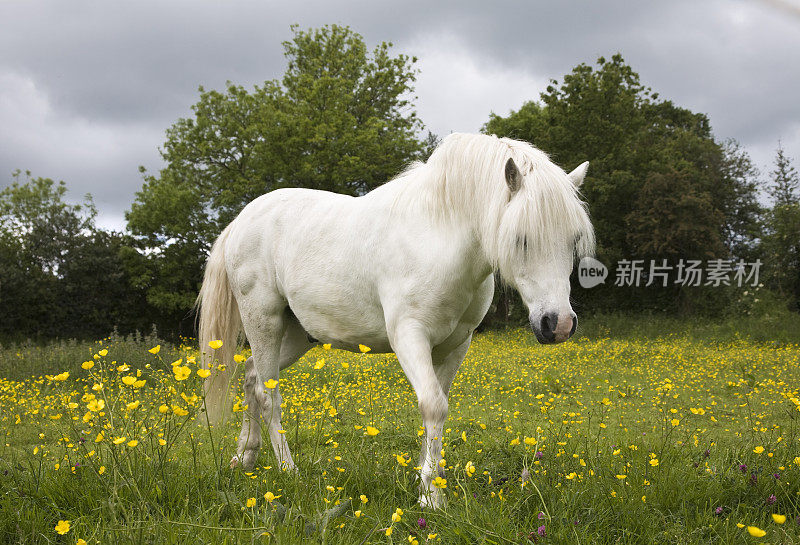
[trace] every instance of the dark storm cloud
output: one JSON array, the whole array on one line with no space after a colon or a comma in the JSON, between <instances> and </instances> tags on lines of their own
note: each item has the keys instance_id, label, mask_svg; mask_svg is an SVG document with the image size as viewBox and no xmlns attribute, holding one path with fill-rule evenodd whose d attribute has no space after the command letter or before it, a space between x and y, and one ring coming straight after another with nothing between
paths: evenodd
<instances>
[{"instance_id":1,"label":"dark storm cloud","mask_svg":"<svg viewBox=\"0 0 800 545\"><path fill-rule=\"evenodd\" d=\"M163 142L165 129L181 116L189 115L199 85L219 89L229 80L248 87L283 74L282 41L289 38L291 22L308 28L328 23L348 24L370 42L393 41L397 50L419 56L418 107L422 120L436 133L445 134L453 130L478 130L491 111L503 114L538 96L551 77L559 79L575 65L620 51L648 85L677 104L709 114L717 137L737 137L761 165L767 167L778 138L782 138L789 154L800 160L800 117L794 97L799 86L800 21L794 3L785 0L757 2L421 2L320 2L303 4L227 2L139 2L127 4L100 2L5 2L0 5L0 184L5 185L14 167L66 181L74 198L88 191L95 195L105 224L122 226L122 214L141 185L138 164L157 170L160 164L157 148Z\"/></svg>"}]
</instances>

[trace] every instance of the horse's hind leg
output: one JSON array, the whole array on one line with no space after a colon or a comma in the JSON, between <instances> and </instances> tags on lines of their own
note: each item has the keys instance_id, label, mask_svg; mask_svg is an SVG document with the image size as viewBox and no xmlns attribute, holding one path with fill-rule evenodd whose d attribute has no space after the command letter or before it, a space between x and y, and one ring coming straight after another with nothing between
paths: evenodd
<instances>
[{"instance_id":1,"label":"horse's hind leg","mask_svg":"<svg viewBox=\"0 0 800 545\"><path fill-rule=\"evenodd\" d=\"M263 385L260 384L258 374L255 368L254 360L251 356L245 363L244 394L245 399L243 411L243 421L238 440L237 454L231 459L230 467L234 469L240 462L246 471L253 470L261 445L261 433L260 424L261 402L265 395Z\"/></svg>"},{"instance_id":2,"label":"horse's hind leg","mask_svg":"<svg viewBox=\"0 0 800 545\"><path fill-rule=\"evenodd\" d=\"M235 467L240 461L246 470L252 469L255 464L261 445L260 414L264 415L269 427L271 440L278 460L286 467L294 467L284 435L280 431L280 393L277 385L272 389L266 389L256 368L254 358L249 358L246 363L245 372L244 390L247 407L244 412L242 427L239 437L237 454L231 461L231 467ZM284 316L285 331L281 341L278 363L279 369L284 369L293 363L315 345L291 313L286 312ZM277 410L277 419L273 417L274 410Z\"/></svg>"}]
</instances>

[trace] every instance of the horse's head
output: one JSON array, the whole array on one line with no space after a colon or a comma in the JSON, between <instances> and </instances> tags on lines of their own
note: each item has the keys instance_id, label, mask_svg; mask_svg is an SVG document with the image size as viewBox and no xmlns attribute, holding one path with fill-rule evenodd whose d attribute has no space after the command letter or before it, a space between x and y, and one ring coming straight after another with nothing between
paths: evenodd
<instances>
[{"instance_id":1,"label":"horse's head","mask_svg":"<svg viewBox=\"0 0 800 545\"><path fill-rule=\"evenodd\" d=\"M539 166L542 172L536 172L536 167L526 174L522 173L510 157L505 166L505 178L511 193L503 223L505 229L516 229L516 246L503 277L516 287L528 309L531 328L540 343L560 343L570 338L576 332L577 318L570 304L570 277L575 257L593 252L593 233L585 205L580 201L577 189L583 181L588 167L588 161L582 164L569 174L552 164Z\"/></svg>"}]
</instances>

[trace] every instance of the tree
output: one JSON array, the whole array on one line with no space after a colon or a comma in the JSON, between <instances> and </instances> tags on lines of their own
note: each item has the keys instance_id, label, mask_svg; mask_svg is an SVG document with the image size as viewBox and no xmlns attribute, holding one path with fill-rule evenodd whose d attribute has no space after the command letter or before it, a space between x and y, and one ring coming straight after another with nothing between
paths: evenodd
<instances>
[{"instance_id":1,"label":"tree","mask_svg":"<svg viewBox=\"0 0 800 545\"><path fill-rule=\"evenodd\" d=\"M149 328L152 310L146 307L143 291L133 290L121 255L128 241L123 235L102 231L95 226L96 210L89 194L81 204L70 204L65 201L67 190L65 183L45 178L33 178L26 172L26 180L18 170L13 175L12 184L0 192L0 303L5 311L0 325L0 336L6 339L68 337L97 337L107 335L117 326L123 332Z\"/></svg>"},{"instance_id":2,"label":"tree","mask_svg":"<svg viewBox=\"0 0 800 545\"><path fill-rule=\"evenodd\" d=\"M789 157L786 156L784 150L780 141L776 150L775 165L775 169L772 173L772 177L771 182L768 186L768 191L775 202L775 206L780 206L799 202L798 192L800 191L800 178Z\"/></svg>"},{"instance_id":3,"label":"tree","mask_svg":"<svg viewBox=\"0 0 800 545\"><path fill-rule=\"evenodd\" d=\"M18 170L12 174L12 184L0 192L0 230L5 236L15 240L21 245L21 249L39 266L46 272L57 273L58 266L62 263L70 242L77 236L93 227L97 212L90 195L86 195L83 204L68 204L63 200L67 191L66 184L62 181L56 184L53 180L46 178L30 178L30 172L25 173L27 181L22 183L22 173Z\"/></svg>"},{"instance_id":4,"label":"tree","mask_svg":"<svg viewBox=\"0 0 800 545\"><path fill-rule=\"evenodd\" d=\"M597 235L599 259L612 266L622 259L662 259L739 257L751 251L758 239L757 173L745 152L735 142L717 143L713 138L708 117L675 105L642 84L637 74L618 53L609 59L601 57L595 67L580 63L560 83L554 79L536 101L531 101L504 117L492 113L483 131L527 140L545 151L568 171L588 159L591 167L581 189L588 204ZM625 291L604 285L587 292L576 289L577 299L590 302L593 308L611 308L692 309L697 298L686 299L677 288Z\"/></svg>"},{"instance_id":5,"label":"tree","mask_svg":"<svg viewBox=\"0 0 800 545\"><path fill-rule=\"evenodd\" d=\"M4 309L4 318L0 326L0 334L6 337L19 335L50 336L59 326L58 285L57 274L63 264L67 249L72 241L90 227L96 214L91 198L87 196L83 204L72 205L63 201L67 190L64 183L45 178L31 178L30 172L15 171L12 175L12 183L0 192L0 289L0 302Z\"/></svg>"},{"instance_id":6,"label":"tree","mask_svg":"<svg viewBox=\"0 0 800 545\"><path fill-rule=\"evenodd\" d=\"M776 151L775 168L767 188L775 204L766 216L766 233L764 237L764 260L769 284L784 300L788 301L788 306L795 311L800 310L800 194L798 194L798 176L790 158L786 156L780 142Z\"/></svg>"},{"instance_id":7,"label":"tree","mask_svg":"<svg viewBox=\"0 0 800 545\"><path fill-rule=\"evenodd\" d=\"M161 154L167 166L156 176L145 174L145 182L127 216L129 228L142 244L151 263L148 301L165 311L184 314L192 305L201 277L202 265L213 240L250 200L280 187L302 187L360 195L388 181L409 162L420 157L425 148L415 135L423 128L414 110L411 95L416 77L415 58L390 54L391 44L382 43L369 53L362 37L347 27L333 25L306 32L293 25L293 39L283 44L288 67L281 81L268 81L250 91L229 82L225 92L207 91L202 88L191 118L180 119L169 129Z\"/></svg>"}]
</instances>

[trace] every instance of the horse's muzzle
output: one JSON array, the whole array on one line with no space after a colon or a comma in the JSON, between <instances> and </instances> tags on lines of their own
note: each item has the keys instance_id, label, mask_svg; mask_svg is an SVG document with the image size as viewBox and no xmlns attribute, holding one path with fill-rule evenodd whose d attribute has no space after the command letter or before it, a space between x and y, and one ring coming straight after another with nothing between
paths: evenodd
<instances>
[{"instance_id":1,"label":"horse's muzzle","mask_svg":"<svg viewBox=\"0 0 800 545\"><path fill-rule=\"evenodd\" d=\"M577 316L573 313L566 314L561 316L554 312L550 312L543 315L539 318L530 317L531 328L540 344L551 344L563 342L567 340L575 333L577 326Z\"/></svg>"}]
</instances>

